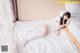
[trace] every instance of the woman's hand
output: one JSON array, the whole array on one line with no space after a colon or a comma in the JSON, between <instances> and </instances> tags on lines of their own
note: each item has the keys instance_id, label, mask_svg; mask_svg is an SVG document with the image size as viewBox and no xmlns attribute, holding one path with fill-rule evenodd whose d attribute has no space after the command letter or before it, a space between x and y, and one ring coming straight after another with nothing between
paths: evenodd
<instances>
[{"instance_id":1,"label":"woman's hand","mask_svg":"<svg viewBox=\"0 0 80 53\"><path fill-rule=\"evenodd\" d=\"M62 24L64 25L59 25L59 28L56 30L58 31L66 27L66 24Z\"/></svg>"},{"instance_id":2,"label":"woman's hand","mask_svg":"<svg viewBox=\"0 0 80 53\"><path fill-rule=\"evenodd\" d=\"M62 24L64 25L60 25L60 28L65 28L66 26L66 24Z\"/></svg>"}]
</instances>

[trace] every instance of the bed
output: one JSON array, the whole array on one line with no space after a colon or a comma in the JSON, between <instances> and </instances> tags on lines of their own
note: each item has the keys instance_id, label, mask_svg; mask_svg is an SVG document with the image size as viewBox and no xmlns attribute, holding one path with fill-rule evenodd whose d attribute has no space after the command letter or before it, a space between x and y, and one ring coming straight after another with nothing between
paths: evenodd
<instances>
[{"instance_id":1,"label":"bed","mask_svg":"<svg viewBox=\"0 0 80 53\"><path fill-rule=\"evenodd\" d=\"M66 35L64 31L61 32L62 35L60 36L54 36L57 35L53 33L52 30L53 28L54 30L52 23L53 25L52 21L54 20L37 20L35 21L31 21L27 22L23 21L24 22L18 21L15 25L15 34L17 37L17 42L18 40L17 44L18 44L19 53L78 53L78 51L74 44L72 44L70 40L67 35L67 33ZM75 21L77 20L72 19L72 21L68 27L70 31L74 34L78 41L80 42L80 39L79 34L80 36L79 29L79 25L76 23L79 23ZM41 26L45 24L46 24L49 26L49 32L50 34L49 35L51 36L41 37L45 35L44 34L43 32L46 30ZM25 46L26 41L27 43ZM53 37L55 38L52 38Z\"/></svg>"}]
</instances>

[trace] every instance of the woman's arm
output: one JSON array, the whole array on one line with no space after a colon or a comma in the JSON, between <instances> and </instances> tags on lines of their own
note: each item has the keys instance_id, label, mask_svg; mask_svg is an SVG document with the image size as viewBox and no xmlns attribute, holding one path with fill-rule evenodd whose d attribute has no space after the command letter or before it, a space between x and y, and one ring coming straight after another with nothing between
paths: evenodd
<instances>
[{"instance_id":1,"label":"woman's arm","mask_svg":"<svg viewBox=\"0 0 80 53\"><path fill-rule=\"evenodd\" d=\"M58 29L56 30L58 31L66 27L66 24L62 24L64 25L59 25Z\"/></svg>"}]
</instances>

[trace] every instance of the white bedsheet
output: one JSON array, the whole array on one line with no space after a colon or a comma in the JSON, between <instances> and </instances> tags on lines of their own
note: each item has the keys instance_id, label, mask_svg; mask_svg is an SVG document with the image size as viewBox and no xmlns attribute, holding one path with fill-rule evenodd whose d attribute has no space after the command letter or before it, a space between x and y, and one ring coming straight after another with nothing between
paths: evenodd
<instances>
[{"instance_id":1,"label":"white bedsheet","mask_svg":"<svg viewBox=\"0 0 80 53\"><path fill-rule=\"evenodd\" d=\"M69 38L66 33L62 30L59 32L61 32L60 35L58 35L54 32L52 30L54 29L52 24L53 24L52 21L33 21L31 22L17 22L16 27L16 31L15 29L16 33L16 34L18 38L18 43L19 53L78 53L78 51L74 44L72 44ZM78 40L80 43L80 40L79 37L80 39L79 34L79 30L77 29L80 29L75 27L78 27L74 25L76 24L71 23L68 27L70 30L75 36ZM44 35L39 32L41 32L45 30L41 27L43 24L47 24L51 27L50 28L52 28L52 29L49 30L51 30L48 34L46 37L39 38L33 39L35 37L39 37ZM31 40L31 41L27 43L25 47L24 46L25 42L28 41L30 40Z\"/></svg>"},{"instance_id":2,"label":"white bedsheet","mask_svg":"<svg viewBox=\"0 0 80 53\"><path fill-rule=\"evenodd\" d=\"M33 40L34 39L44 36L44 33L42 33L46 30L41 26L45 24L42 23L42 21L38 21L26 22L22 22L18 21L15 25L15 35L17 36L18 44L19 49L21 49L21 51L24 46L24 44L29 42Z\"/></svg>"},{"instance_id":3,"label":"white bedsheet","mask_svg":"<svg viewBox=\"0 0 80 53\"><path fill-rule=\"evenodd\" d=\"M78 53L78 51L75 46L71 43L69 39L65 33L64 31L64 34L62 30L62 34L58 36L54 36L57 34L51 33L47 35L50 35L44 38L42 38L35 40L34 40L28 44L26 46L26 48L25 46L21 52L22 53Z\"/></svg>"}]
</instances>

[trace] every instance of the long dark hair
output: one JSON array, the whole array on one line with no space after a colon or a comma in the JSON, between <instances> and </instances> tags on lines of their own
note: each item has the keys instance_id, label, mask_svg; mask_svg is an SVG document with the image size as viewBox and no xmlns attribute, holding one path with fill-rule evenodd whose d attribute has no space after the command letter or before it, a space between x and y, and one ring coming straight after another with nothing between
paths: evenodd
<instances>
[{"instance_id":1,"label":"long dark hair","mask_svg":"<svg viewBox=\"0 0 80 53\"><path fill-rule=\"evenodd\" d=\"M71 13L69 12L65 12L61 18L60 21L60 25L63 25L63 21L64 21L64 24L66 24L67 20L62 20L64 19L64 16L67 16L69 20L70 16L71 18Z\"/></svg>"}]
</instances>

